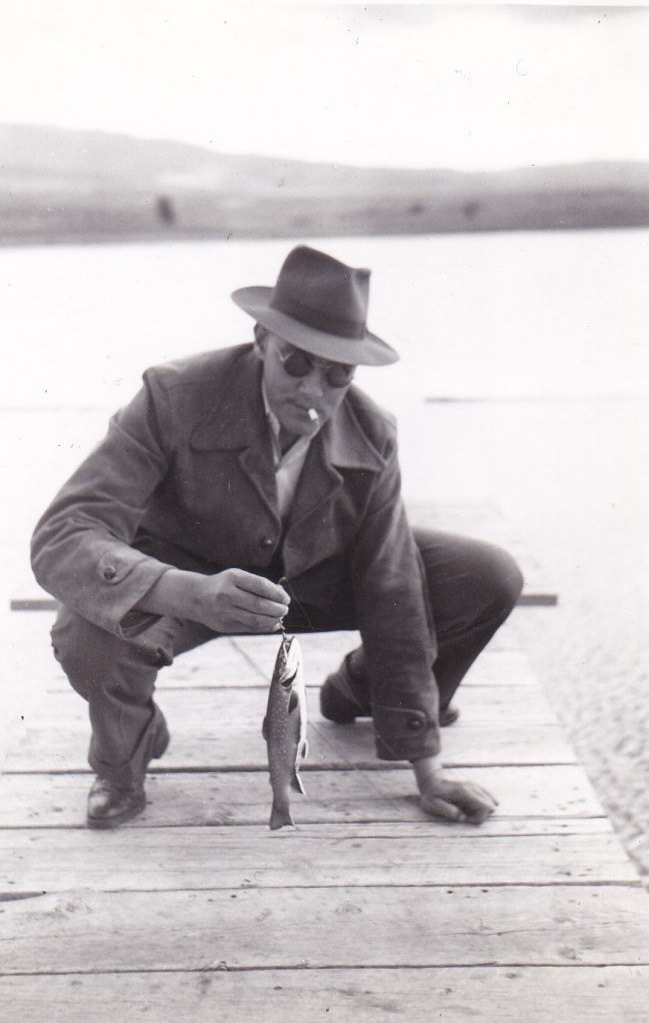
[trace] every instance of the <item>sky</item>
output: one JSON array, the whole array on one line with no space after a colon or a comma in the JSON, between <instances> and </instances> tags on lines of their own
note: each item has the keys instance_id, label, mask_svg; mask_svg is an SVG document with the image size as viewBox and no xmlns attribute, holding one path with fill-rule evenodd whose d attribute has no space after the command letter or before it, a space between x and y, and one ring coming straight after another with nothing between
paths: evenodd
<instances>
[{"instance_id":1,"label":"sky","mask_svg":"<svg viewBox=\"0 0 649 1023\"><path fill-rule=\"evenodd\" d=\"M489 169L588 159L649 160L649 7L395 4L233 4L204 0L112 0L108 3L68 0L0 0L0 122L56 125L186 141L220 151L364 165Z\"/></svg>"}]
</instances>

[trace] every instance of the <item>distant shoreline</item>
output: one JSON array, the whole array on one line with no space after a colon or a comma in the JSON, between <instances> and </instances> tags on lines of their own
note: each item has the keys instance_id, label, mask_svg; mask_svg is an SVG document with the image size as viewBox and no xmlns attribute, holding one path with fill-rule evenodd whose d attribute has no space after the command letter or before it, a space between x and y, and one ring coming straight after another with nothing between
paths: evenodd
<instances>
[{"instance_id":1,"label":"distant shoreline","mask_svg":"<svg viewBox=\"0 0 649 1023\"><path fill-rule=\"evenodd\" d=\"M426 227L415 229L410 225L396 226L392 228L345 230L341 227L331 230L322 230L316 222L309 230L303 229L269 230L265 232L239 229L226 232L206 229L182 229L151 231L56 231L36 231L28 233L3 233L0 228L0 248L27 248L33 246L80 245L104 245L188 242L225 243L243 241L264 241L305 238L348 237L408 237L420 235L493 234L516 232L557 231L643 230L649 227L649 212L646 221L539 226L513 225L498 227L459 226L442 228Z\"/></svg>"}]
</instances>

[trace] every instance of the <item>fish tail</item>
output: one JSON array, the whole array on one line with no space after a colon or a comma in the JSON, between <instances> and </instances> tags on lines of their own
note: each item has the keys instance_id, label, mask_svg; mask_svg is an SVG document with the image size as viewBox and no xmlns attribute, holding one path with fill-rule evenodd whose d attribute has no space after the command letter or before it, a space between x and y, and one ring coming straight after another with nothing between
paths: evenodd
<instances>
[{"instance_id":1,"label":"fish tail","mask_svg":"<svg viewBox=\"0 0 649 1023\"><path fill-rule=\"evenodd\" d=\"M292 776L290 784L292 789L304 795L305 793L305 789L300 775L296 770Z\"/></svg>"},{"instance_id":2,"label":"fish tail","mask_svg":"<svg viewBox=\"0 0 649 1023\"><path fill-rule=\"evenodd\" d=\"M270 819L270 830L277 830L286 826L294 826L294 822L288 805L282 805L273 800Z\"/></svg>"}]
</instances>

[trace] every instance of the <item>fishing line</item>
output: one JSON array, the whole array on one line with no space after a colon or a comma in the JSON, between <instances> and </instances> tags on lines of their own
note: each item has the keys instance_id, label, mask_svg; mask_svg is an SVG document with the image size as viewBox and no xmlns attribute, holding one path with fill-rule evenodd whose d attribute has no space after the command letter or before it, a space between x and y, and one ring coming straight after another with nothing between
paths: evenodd
<instances>
[{"instance_id":1,"label":"fishing line","mask_svg":"<svg viewBox=\"0 0 649 1023\"><path fill-rule=\"evenodd\" d=\"M291 599L295 601L299 612L301 613L310 630L313 632L317 631L310 619L304 607L294 593L287 577L283 576L278 580L278 584L287 590ZM285 631L283 621L282 619L280 626L283 632Z\"/></svg>"}]
</instances>

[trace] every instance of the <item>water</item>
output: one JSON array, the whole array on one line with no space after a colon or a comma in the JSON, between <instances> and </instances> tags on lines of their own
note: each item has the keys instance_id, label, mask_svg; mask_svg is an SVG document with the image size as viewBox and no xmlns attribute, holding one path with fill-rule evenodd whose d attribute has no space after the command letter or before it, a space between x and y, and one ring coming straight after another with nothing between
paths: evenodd
<instances>
[{"instance_id":1,"label":"water","mask_svg":"<svg viewBox=\"0 0 649 1023\"><path fill-rule=\"evenodd\" d=\"M517 612L518 626L544 685L629 850L641 867L649 869L647 645L649 641L649 479L649 331L649 231L609 231L323 240L313 242L349 262L373 267L371 328L402 351L402 363L388 369L360 371L359 382L399 417L405 495L416 499L447 501L490 498L500 505L560 591L559 609ZM133 394L146 364L249 339L250 323L228 298L230 291L246 283L272 283L290 243L276 242L57 247L0 250L0 331L12 369L0 379L4 474L16 498L5 505L2 552L7 592L26 575L27 541L33 521L60 482L100 434L109 411ZM426 402L430 397L485 399L450 403Z\"/></svg>"},{"instance_id":2,"label":"water","mask_svg":"<svg viewBox=\"0 0 649 1023\"><path fill-rule=\"evenodd\" d=\"M365 373L367 387L390 403L408 394L520 396L647 393L649 377L648 321L649 317L649 231L589 232L533 232L422 237L331 239L315 242L349 262L373 267L370 328L393 342L403 355L403 362L388 373ZM113 405L130 395L145 364L228 343L249 337L249 319L229 300L230 291L246 283L271 284L289 246L285 241L263 242L64 246L0 250L0 333L11 353L12 372L0 378L0 406Z\"/></svg>"}]
</instances>

